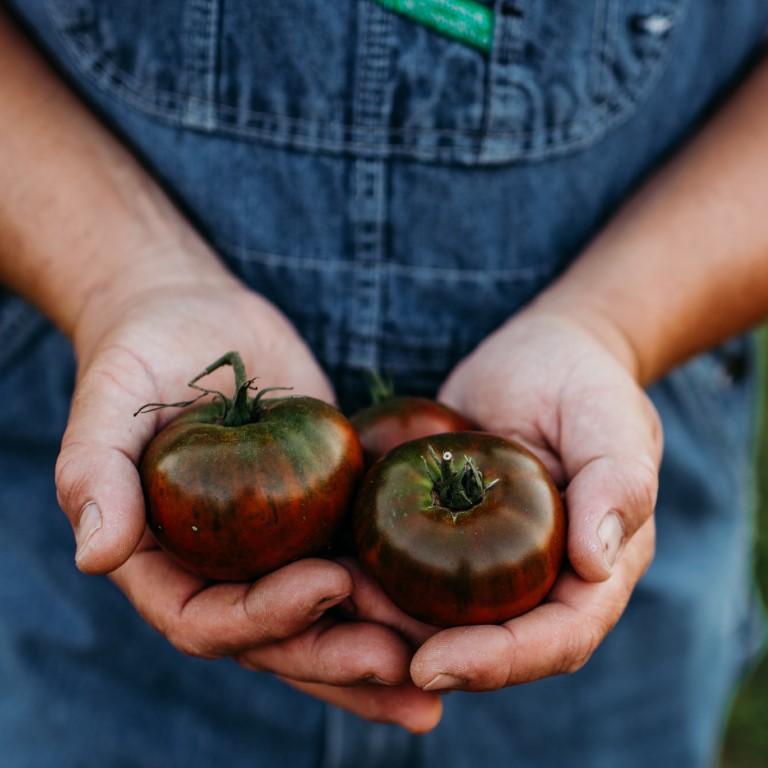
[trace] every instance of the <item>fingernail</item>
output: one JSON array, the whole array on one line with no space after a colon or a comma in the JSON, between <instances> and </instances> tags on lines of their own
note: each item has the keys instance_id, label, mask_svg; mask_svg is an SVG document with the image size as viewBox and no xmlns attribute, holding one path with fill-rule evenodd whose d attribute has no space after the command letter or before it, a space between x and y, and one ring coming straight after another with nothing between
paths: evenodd
<instances>
[{"instance_id":1,"label":"fingernail","mask_svg":"<svg viewBox=\"0 0 768 768\"><path fill-rule=\"evenodd\" d=\"M89 502L82 510L78 524L75 531L76 545L77 546L75 558L76 562L80 562L84 556L91 542L93 536L102 526L102 516L98 505L94 502Z\"/></svg>"},{"instance_id":2,"label":"fingernail","mask_svg":"<svg viewBox=\"0 0 768 768\"><path fill-rule=\"evenodd\" d=\"M443 690L449 688L461 688L465 686L467 682L464 678L445 673L441 673L436 676L428 683L423 688L424 691L432 691Z\"/></svg>"},{"instance_id":3,"label":"fingernail","mask_svg":"<svg viewBox=\"0 0 768 768\"><path fill-rule=\"evenodd\" d=\"M320 614L340 603L349 597L348 593L338 595L325 597L318 601L313 610L315 614Z\"/></svg>"},{"instance_id":4,"label":"fingernail","mask_svg":"<svg viewBox=\"0 0 768 768\"><path fill-rule=\"evenodd\" d=\"M609 568L613 568L619 550L623 541L624 535L624 529L623 524L619 516L614 512L609 512L603 519L598 528L598 536L602 545L604 558L606 563Z\"/></svg>"},{"instance_id":5,"label":"fingernail","mask_svg":"<svg viewBox=\"0 0 768 768\"><path fill-rule=\"evenodd\" d=\"M399 684L397 682L389 681L383 679L373 674L364 676L358 681L362 684L373 684L387 686L395 686Z\"/></svg>"}]
</instances>

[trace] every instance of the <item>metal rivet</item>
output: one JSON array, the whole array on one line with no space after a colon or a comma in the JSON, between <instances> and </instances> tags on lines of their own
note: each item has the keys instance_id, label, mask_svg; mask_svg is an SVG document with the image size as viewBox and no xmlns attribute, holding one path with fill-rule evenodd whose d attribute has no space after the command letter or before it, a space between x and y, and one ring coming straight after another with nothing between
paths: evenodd
<instances>
[{"instance_id":1,"label":"metal rivet","mask_svg":"<svg viewBox=\"0 0 768 768\"><path fill-rule=\"evenodd\" d=\"M633 27L638 30L657 37L667 34L674 25L674 18L667 14L657 13L644 16L637 16L633 17L632 22Z\"/></svg>"}]
</instances>

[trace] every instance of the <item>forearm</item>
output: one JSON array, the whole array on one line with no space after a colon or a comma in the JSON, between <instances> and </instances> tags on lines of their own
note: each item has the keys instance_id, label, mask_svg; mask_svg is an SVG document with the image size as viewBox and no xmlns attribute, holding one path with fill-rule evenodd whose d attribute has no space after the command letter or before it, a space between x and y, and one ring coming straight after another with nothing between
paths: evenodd
<instances>
[{"instance_id":1,"label":"forearm","mask_svg":"<svg viewBox=\"0 0 768 768\"><path fill-rule=\"evenodd\" d=\"M628 203L560 279L533 304L536 309L577 316L609 339L643 383L651 382L680 361L756 324L768 311L768 59L762 63L700 134Z\"/></svg>"},{"instance_id":2,"label":"forearm","mask_svg":"<svg viewBox=\"0 0 768 768\"><path fill-rule=\"evenodd\" d=\"M96 296L107 294L117 286L149 287L169 276L178 281L194 274L195 279L219 279L224 272L219 262L129 152L89 113L61 82L0 9L0 233L0 281L38 306L70 337L83 307Z\"/></svg>"}]
</instances>

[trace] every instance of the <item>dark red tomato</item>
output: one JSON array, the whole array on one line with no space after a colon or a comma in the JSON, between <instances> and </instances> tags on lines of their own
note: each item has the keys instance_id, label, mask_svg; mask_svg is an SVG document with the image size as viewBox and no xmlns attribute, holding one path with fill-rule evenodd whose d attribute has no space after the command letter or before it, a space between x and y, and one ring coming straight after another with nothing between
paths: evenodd
<instances>
[{"instance_id":1,"label":"dark red tomato","mask_svg":"<svg viewBox=\"0 0 768 768\"><path fill-rule=\"evenodd\" d=\"M147 447L140 464L149 525L159 543L187 569L206 579L240 581L253 579L301 557L315 553L327 546L350 504L362 470L362 450L352 425L335 407L310 397L247 398L248 385L242 378L237 391L244 396L228 402L230 418L239 401L247 423L230 424L244 419L223 418L222 402L212 402L183 414L160 431Z\"/></svg>"},{"instance_id":2,"label":"dark red tomato","mask_svg":"<svg viewBox=\"0 0 768 768\"><path fill-rule=\"evenodd\" d=\"M458 412L446 405L426 398L409 396L390 396L360 411L351 417L351 421L358 433L364 452L366 466L370 466L391 449L405 442L422 437L441 433L463 431L474 429L475 425Z\"/></svg>"},{"instance_id":3,"label":"dark red tomato","mask_svg":"<svg viewBox=\"0 0 768 768\"><path fill-rule=\"evenodd\" d=\"M370 470L358 495L354 516L354 535L360 559L395 604L410 615L428 623L445 626L501 622L528 611L543 600L555 582L562 563L565 541L565 517L560 495L542 463L526 449L497 436L476 432L443 434L415 440L395 448Z\"/></svg>"},{"instance_id":4,"label":"dark red tomato","mask_svg":"<svg viewBox=\"0 0 768 768\"><path fill-rule=\"evenodd\" d=\"M310 397L264 399L258 421L233 428L216 423L222 411L218 403L207 404L174 420L153 439L142 458L141 469L149 524L159 543L190 571L210 580L251 580L296 559L319 551L329 543L350 502L362 469L362 453L352 426L334 407Z\"/></svg>"}]
</instances>

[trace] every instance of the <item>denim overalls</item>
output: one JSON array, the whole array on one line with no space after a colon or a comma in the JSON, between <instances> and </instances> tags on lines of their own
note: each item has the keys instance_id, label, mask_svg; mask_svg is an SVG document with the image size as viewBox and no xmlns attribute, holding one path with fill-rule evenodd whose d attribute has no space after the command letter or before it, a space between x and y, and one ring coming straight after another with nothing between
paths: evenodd
<instances>
[{"instance_id":1,"label":"denim overalls","mask_svg":"<svg viewBox=\"0 0 768 768\"><path fill-rule=\"evenodd\" d=\"M293 320L333 379L342 405L350 410L365 402L364 370L374 367L392 374L400 391L433 394L452 366L484 337L557 276L644 176L677 148L754 54L768 20L768 5L761 0L484 0L496 17L492 50L487 55L391 13L370 0L17 0L11 2L59 69L133 150L242 279L274 302ZM270 676L247 673L230 661L208 662L182 657L140 619L108 579L82 576L74 569L72 533L54 498L53 467L73 385L74 365L69 344L32 308L8 293L0 295L0 760L2 768L279 766L469 768L705 766L712 761L731 687L757 644L759 624L750 581L750 468L755 386L753 351L746 340L735 340L673 372L650 391L665 423L666 445L658 507L658 555L620 623L581 672L493 693L447 695L442 725L420 738L394 727L370 724L297 693Z\"/></svg>"}]
</instances>

